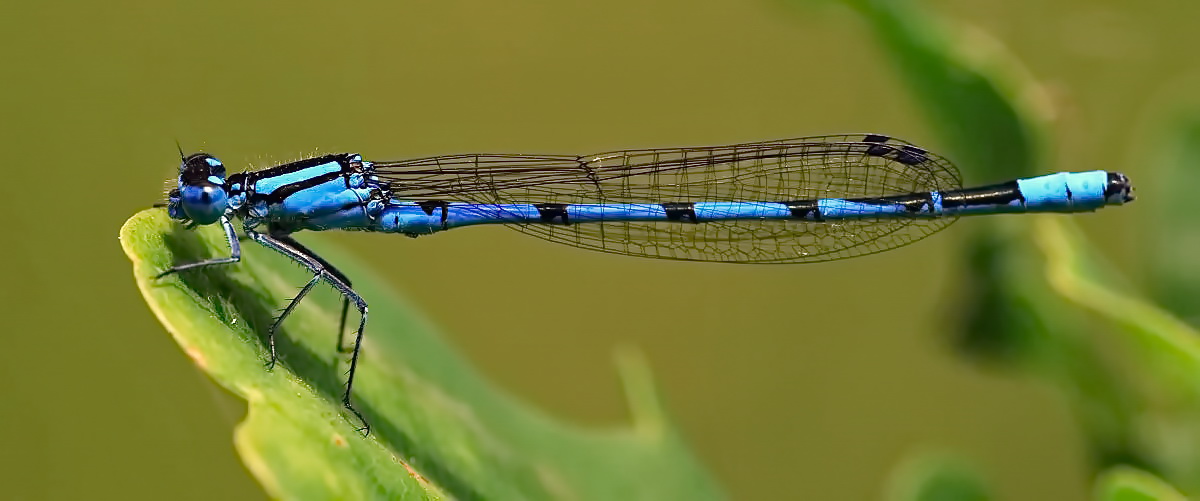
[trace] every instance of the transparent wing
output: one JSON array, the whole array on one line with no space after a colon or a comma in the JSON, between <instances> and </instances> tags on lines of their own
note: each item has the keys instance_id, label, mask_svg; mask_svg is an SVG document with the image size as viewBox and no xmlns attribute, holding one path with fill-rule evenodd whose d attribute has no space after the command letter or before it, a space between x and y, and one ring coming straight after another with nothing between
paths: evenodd
<instances>
[{"instance_id":1,"label":"transparent wing","mask_svg":"<svg viewBox=\"0 0 1200 501\"><path fill-rule=\"evenodd\" d=\"M416 201L435 200L490 204L525 203L657 203L717 201L783 201L884 196L962 188L958 170L946 159L902 141L874 134L814 137L710 147L628 150L581 156L469 154L375 163L376 173L389 184L393 198ZM546 240L603 252L658 258L707 261L769 263L810 262L840 259L892 249L928 236L953 222L953 218L885 218L868 220L817 222L797 220L729 220L697 223L659 222L610 222L563 225L533 224L511 225L514 229Z\"/></svg>"}]
</instances>

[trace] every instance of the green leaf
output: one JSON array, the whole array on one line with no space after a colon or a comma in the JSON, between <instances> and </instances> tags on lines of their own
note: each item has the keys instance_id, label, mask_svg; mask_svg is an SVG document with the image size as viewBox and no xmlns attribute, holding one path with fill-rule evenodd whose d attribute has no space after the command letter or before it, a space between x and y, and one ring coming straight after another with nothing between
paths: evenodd
<instances>
[{"instance_id":1,"label":"green leaf","mask_svg":"<svg viewBox=\"0 0 1200 501\"><path fill-rule=\"evenodd\" d=\"M1100 501L1182 501L1186 499L1180 492L1153 475L1130 467L1120 466L1108 470L1098 478L1096 489L1096 499Z\"/></svg>"},{"instance_id":2,"label":"green leaf","mask_svg":"<svg viewBox=\"0 0 1200 501\"><path fill-rule=\"evenodd\" d=\"M229 254L222 232L215 226L186 231L157 209L135 214L121 230L122 245L134 265L134 275L147 303L193 362L221 385L248 401L248 416L236 429L235 443L240 456L272 497L296 499L651 499L719 499L722 493L665 420L644 364L635 356L622 357L620 366L630 400L633 423L629 429L587 430L558 422L499 391L451 350L398 294L373 280L370 271L318 242L313 246L355 280L354 286L371 304L362 360L354 386L354 402L373 427L369 438L355 432L358 423L339 404L347 358L334 351L341 301L313 293L284 323L277 337L283 362L272 371L265 370L264 334L278 310L306 279L289 260L254 245L245 245L242 263L187 271L160 279L152 277L173 264Z\"/></svg>"}]
</instances>

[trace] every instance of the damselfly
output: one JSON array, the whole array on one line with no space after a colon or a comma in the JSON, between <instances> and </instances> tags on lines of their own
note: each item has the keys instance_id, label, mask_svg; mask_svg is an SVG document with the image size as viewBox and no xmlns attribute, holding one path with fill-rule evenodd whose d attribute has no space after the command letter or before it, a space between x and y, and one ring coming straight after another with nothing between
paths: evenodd
<instances>
[{"instance_id":1,"label":"damselfly","mask_svg":"<svg viewBox=\"0 0 1200 501\"><path fill-rule=\"evenodd\" d=\"M1133 201L1131 184L1123 174L1101 171L1053 174L963 190L959 171L944 158L905 142L879 134L812 137L711 147L629 150L589 155L466 154L370 163L357 154L326 155L226 177L225 165L209 154L197 153L182 158L177 188L170 192L167 207L171 218L193 225L222 224L231 250L230 256L174 266L158 276L195 268L240 261L239 240L231 219L238 218L247 237L300 263L314 275L272 324L267 333L270 367L278 360L273 336L281 323L320 280L328 282L344 296L338 346L341 350L349 304L360 312L342 404L370 429L350 400L367 317L367 304L344 274L291 237L300 230L357 230L396 233L414 237L466 226L497 223L549 241L608 253L665 259L735 263L806 263L841 259L886 251L914 242L944 228L961 215L1037 212L1082 212Z\"/></svg>"}]
</instances>

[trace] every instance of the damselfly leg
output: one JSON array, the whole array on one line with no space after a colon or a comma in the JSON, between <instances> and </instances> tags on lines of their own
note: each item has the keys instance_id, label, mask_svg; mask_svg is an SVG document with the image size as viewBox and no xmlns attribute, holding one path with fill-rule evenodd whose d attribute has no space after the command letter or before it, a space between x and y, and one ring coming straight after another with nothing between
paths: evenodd
<instances>
[{"instance_id":1,"label":"damselfly leg","mask_svg":"<svg viewBox=\"0 0 1200 501\"><path fill-rule=\"evenodd\" d=\"M266 233L260 233L247 228L246 233L253 240L292 259L315 275L290 302L268 330L268 343L270 351L269 367L273 367L277 359L274 336L278 327L315 285L323 279L330 284L344 296L344 313L348 308L348 304L352 302L360 312L361 316L355 339L342 402L345 408L355 415L363 426L358 430L369 434L369 425L363 416L351 403L351 393L359 355L367 318L367 305L364 299L351 288L344 274L329 266L323 259L318 257L286 234L271 235Z\"/></svg>"},{"instance_id":2,"label":"damselfly leg","mask_svg":"<svg viewBox=\"0 0 1200 501\"><path fill-rule=\"evenodd\" d=\"M238 237L230 220L226 217L221 217L220 222L225 232L228 244L231 250L231 256L223 258L214 258L192 263L179 264L173 266L167 270L156 275L156 278L161 278L170 274L185 270L205 267L215 265L230 264L239 262L241 257L241 250Z\"/></svg>"}]
</instances>

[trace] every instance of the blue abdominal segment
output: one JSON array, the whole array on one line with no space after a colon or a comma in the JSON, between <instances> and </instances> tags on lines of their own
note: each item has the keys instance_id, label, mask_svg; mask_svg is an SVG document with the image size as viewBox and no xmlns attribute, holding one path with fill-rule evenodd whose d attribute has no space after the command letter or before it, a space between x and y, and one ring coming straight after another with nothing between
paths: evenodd
<instances>
[{"instance_id":1,"label":"blue abdominal segment","mask_svg":"<svg viewBox=\"0 0 1200 501\"><path fill-rule=\"evenodd\" d=\"M1109 204L1105 192L1110 174L1103 170L1078 173L1058 173L978 188L940 192L914 193L884 197L858 198L829 198L780 202L685 202L606 204L486 204L478 203L389 201L368 230L419 235L460 227L484 224L573 224L635 222L701 223L718 221L799 219L816 222L869 219L930 218L949 216L1037 212L1079 212L1092 211Z\"/></svg>"}]
</instances>

